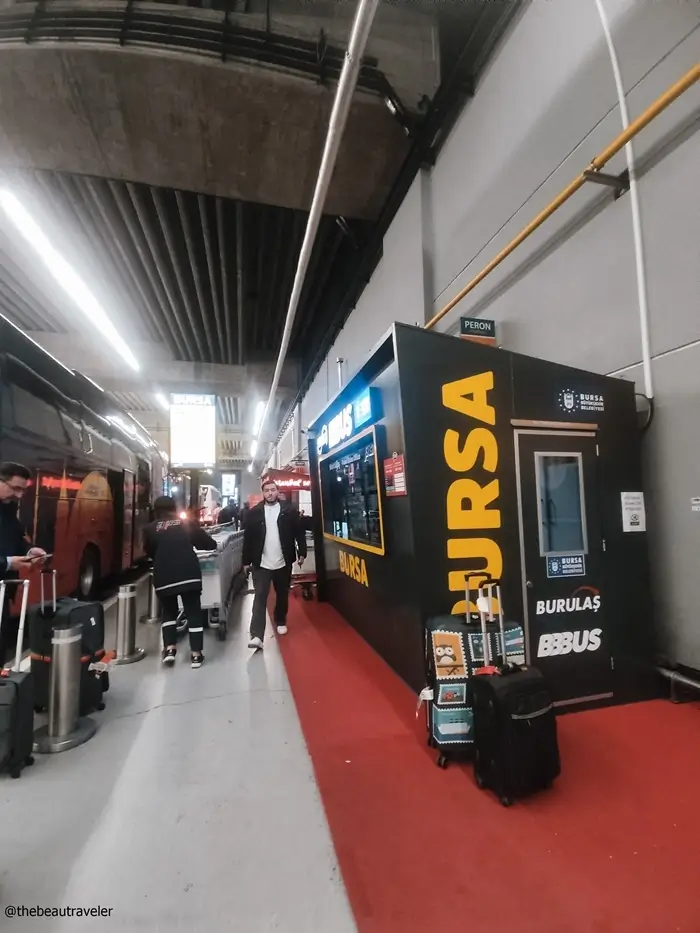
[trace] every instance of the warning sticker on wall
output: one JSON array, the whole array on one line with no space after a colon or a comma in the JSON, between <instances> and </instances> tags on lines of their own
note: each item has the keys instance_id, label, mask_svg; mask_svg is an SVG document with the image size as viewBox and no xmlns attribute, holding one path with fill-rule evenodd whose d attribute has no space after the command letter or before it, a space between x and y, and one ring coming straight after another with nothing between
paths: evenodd
<instances>
[{"instance_id":1,"label":"warning sticker on wall","mask_svg":"<svg viewBox=\"0 0 700 933\"><path fill-rule=\"evenodd\" d=\"M691 497L691 510L694 512L700 512L700 497Z\"/></svg>"},{"instance_id":2,"label":"warning sticker on wall","mask_svg":"<svg viewBox=\"0 0 700 933\"><path fill-rule=\"evenodd\" d=\"M640 492L621 492L622 514L623 532L642 532L646 531L646 520L644 494Z\"/></svg>"}]
</instances>

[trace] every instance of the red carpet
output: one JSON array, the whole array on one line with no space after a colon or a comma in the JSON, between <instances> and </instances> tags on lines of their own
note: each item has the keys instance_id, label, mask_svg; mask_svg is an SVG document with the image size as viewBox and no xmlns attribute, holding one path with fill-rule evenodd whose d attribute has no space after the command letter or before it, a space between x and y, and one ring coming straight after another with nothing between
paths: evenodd
<instances>
[{"instance_id":1,"label":"red carpet","mask_svg":"<svg viewBox=\"0 0 700 933\"><path fill-rule=\"evenodd\" d=\"M425 743L424 720L415 718L416 697L331 608L291 598L290 636L279 641L354 913L361 933L700 933L700 885L697 856L700 824L697 787L700 773L700 715L697 707L657 702L567 716L559 720L563 774L552 791L504 810L494 798L475 789L469 766L453 766L441 772Z\"/></svg>"}]
</instances>

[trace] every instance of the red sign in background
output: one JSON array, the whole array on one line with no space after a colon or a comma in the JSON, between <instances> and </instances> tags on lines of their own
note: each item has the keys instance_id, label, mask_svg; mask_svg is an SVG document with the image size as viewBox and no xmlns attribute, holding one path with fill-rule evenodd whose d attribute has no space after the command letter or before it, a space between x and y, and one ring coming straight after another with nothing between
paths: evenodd
<instances>
[{"instance_id":1,"label":"red sign in background","mask_svg":"<svg viewBox=\"0 0 700 933\"><path fill-rule=\"evenodd\" d=\"M403 496L407 495L405 472L404 458L403 454L395 454L384 462L385 489L387 497Z\"/></svg>"}]
</instances>

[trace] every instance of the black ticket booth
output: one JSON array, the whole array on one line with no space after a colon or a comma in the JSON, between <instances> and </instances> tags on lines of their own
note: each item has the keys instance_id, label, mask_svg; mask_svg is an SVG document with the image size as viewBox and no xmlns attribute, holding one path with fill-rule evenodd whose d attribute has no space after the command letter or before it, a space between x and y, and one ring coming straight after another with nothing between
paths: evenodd
<instances>
[{"instance_id":1,"label":"black ticket booth","mask_svg":"<svg viewBox=\"0 0 700 933\"><path fill-rule=\"evenodd\" d=\"M548 676L558 706L571 709L642 699L655 688L650 666L655 652L649 588L645 509L642 489L640 441L633 384L397 323L310 428L310 455L320 599L327 599L416 691L424 686L423 625L427 616L465 612L464 575L479 572L501 579L505 616L524 626L526 659Z\"/></svg>"}]
</instances>

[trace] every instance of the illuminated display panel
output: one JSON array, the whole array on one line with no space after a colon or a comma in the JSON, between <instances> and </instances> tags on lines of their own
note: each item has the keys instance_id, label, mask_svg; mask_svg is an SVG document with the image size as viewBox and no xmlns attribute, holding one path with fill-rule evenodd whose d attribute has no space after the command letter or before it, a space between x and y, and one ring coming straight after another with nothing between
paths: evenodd
<instances>
[{"instance_id":1,"label":"illuminated display panel","mask_svg":"<svg viewBox=\"0 0 700 933\"><path fill-rule=\"evenodd\" d=\"M171 398L170 415L170 462L174 468L212 468L216 463L216 412L215 395L191 395L173 394Z\"/></svg>"},{"instance_id":2,"label":"illuminated display panel","mask_svg":"<svg viewBox=\"0 0 700 933\"><path fill-rule=\"evenodd\" d=\"M383 524L375 429L370 428L329 454L319 462L319 466L324 536L342 543L347 543L363 550L384 554Z\"/></svg>"}]
</instances>

